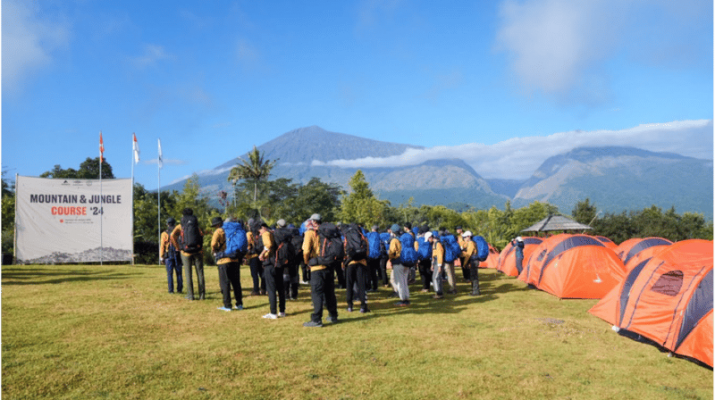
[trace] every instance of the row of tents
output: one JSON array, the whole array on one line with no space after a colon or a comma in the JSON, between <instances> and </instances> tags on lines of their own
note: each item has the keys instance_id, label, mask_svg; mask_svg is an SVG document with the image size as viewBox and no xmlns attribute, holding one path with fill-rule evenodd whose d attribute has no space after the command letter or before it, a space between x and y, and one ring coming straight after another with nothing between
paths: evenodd
<instances>
[{"instance_id":1,"label":"row of tents","mask_svg":"<svg viewBox=\"0 0 715 400\"><path fill-rule=\"evenodd\" d=\"M713 241L693 239L673 243L666 239L656 237L631 239L617 245L606 237L562 233L547 238L535 237L524 237L524 265L521 274L517 272L514 246L510 243L499 254L494 248L488 260L481 266L495 269L560 298L601 299L589 312L613 325L614 329L628 336L639 335L674 353L694 359L713 367Z\"/></svg>"}]
</instances>

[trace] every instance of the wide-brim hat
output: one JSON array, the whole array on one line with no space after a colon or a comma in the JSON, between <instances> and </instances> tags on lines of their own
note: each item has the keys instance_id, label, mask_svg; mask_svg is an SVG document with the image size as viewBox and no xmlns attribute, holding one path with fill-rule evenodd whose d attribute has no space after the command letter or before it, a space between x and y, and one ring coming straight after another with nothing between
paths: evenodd
<instances>
[{"instance_id":1,"label":"wide-brim hat","mask_svg":"<svg viewBox=\"0 0 715 400\"><path fill-rule=\"evenodd\" d=\"M223 222L222 218L220 217L213 217L211 221L211 226L214 227L222 224Z\"/></svg>"}]
</instances>

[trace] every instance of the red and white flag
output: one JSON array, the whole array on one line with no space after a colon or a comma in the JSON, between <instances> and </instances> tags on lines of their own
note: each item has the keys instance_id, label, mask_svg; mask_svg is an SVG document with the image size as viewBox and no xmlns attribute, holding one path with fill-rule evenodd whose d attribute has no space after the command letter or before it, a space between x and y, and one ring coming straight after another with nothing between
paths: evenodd
<instances>
[{"instance_id":1,"label":"red and white flag","mask_svg":"<svg viewBox=\"0 0 715 400\"><path fill-rule=\"evenodd\" d=\"M134 159L135 163L138 163L140 160L140 152L137 140L135 133L133 133L133 147Z\"/></svg>"},{"instance_id":2,"label":"red and white flag","mask_svg":"<svg viewBox=\"0 0 715 400\"><path fill-rule=\"evenodd\" d=\"M100 164L103 163L103 156L104 148L102 136L102 132L100 131L99 145L100 157Z\"/></svg>"}]
</instances>

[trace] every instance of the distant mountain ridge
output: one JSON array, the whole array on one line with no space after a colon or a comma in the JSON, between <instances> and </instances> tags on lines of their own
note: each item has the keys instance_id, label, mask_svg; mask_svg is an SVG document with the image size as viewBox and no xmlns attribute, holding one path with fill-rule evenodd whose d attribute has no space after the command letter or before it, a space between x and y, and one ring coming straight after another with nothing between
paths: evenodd
<instances>
[{"instance_id":1,"label":"distant mountain ridge","mask_svg":"<svg viewBox=\"0 0 715 400\"><path fill-rule=\"evenodd\" d=\"M396 205L406 203L411 196L414 204L466 204L479 209L495 207L502 208L508 199L514 207L520 207L537 200L554 204L563 212L568 214L578 201L588 198L604 212L617 212L642 208L656 205L665 209L674 205L679 213L687 211L703 213L707 218L712 219L713 160L701 160L670 153L658 153L630 147L582 147L548 158L528 180L485 179L462 159L429 160L417 165L389 167L361 168L376 195ZM419 149L423 147L404 144L384 142L341 133L329 132L315 125L290 131L259 146L266 159L279 159L272 172L272 178L288 178L298 183L306 183L315 176L325 182L336 183L347 189L349 180L359 168L346 168L324 164L334 160L350 160L368 157L381 158L400 155L410 148ZM231 190L227 179L229 171L240 159L234 158L199 176L202 191L210 197L219 190ZM168 186L167 189L182 190L185 180ZM246 153L241 158L248 159Z\"/></svg>"}]
</instances>

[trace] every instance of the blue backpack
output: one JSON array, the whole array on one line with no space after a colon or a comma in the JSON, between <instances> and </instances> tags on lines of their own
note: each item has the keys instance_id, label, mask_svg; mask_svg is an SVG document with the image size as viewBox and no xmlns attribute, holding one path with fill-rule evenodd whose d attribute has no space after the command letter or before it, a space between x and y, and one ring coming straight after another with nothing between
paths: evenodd
<instances>
[{"instance_id":1,"label":"blue backpack","mask_svg":"<svg viewBox=\"0 0 715 400\"><path fill-rule=\"evenodd\" d=\"M246 233L241 224L237 222L224 222L223 227L226 237L226 249L222 252L217 253L216 260L223 258L243 258L243 257L247 251L247 240Z\"/></svg>"},{"instance_id":2,"label":"blue backpack","mask_svg":"<svg viewBox=\"0 0 715 400\"><path fill-rule=\"evenodd\" d=\"M430 242L422 237L417 237L418 247L418 256L419 260L428 260L432 258L432 247Z\"/></svg>"},{"instance_id":3,"label":"blue backpack","mask_svg":"<svg viewBox=\"0 0 715 400\"><path fill-rule=\"evenodd\" d=\"M414 248L414 244L415 240L412 234L405 232L400 238L402 249L400 257L403 265L414 265L418 260L417 252Z\"/></svg>"},{"instance_id":4,"label":"blue backpack","mask_svg":"<svg viewBox=\"0 0 715 400\"><path fill-rule=\"evenodd\" d=\"M461 248L455 236L451 234L446 235L442 236L441 241L444 246L445 250L444 261L448 263L452 263L456 259L458 258L461 253Z\"/></svg>"},{"instance_id":5,"label":"blue backpack","mask_svg":"<svg viewBox=\"0 0 715 400\"><path fill-rule=\"evenodd\" d=\"M387 257L387 254L389 250L390 241L391 237L389 233L385 232L381 233L380 234L380 239L384 247L384 254L381 255L381 257Z\"/></svg>"},{"instance_id":6,"label":"blue backpack","mask_svg":"<svg viewBox=\"0 0 715 400\"><path fill-rule=\"evenodd\" d=\"M476 257L478 261L486 261L488 257L489 253L489 247L487 242L484 237L480 236L473 236L472 240L475 242L477 249Z\"/></svg>"},{"instance_id":7,"label":"blue backpack","mask_svg":"<svg viewBox=\"0 0 715 400\"><path fill-rule=\"evenodd\" d=\"M381 258L384 252L384 245L381 240L380 233L376 232L368 232L366 236L369 244L369 249L368 258L373 259L377 259Z\"/></svg>"}]
</instances>

